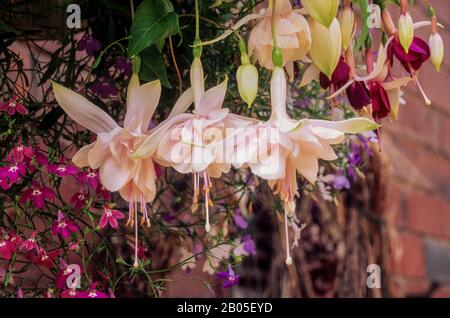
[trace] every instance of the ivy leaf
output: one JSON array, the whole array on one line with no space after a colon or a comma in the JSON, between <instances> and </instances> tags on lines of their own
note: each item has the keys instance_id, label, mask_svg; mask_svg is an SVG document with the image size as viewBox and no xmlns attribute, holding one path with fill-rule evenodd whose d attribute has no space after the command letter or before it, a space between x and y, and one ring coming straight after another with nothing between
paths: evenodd
<instances>
[{"instance_id":1,"label":"ivy leaf","mask_svg":"<svg viewBox=\"0 0 450 318\"><path fill-rule=\"evenodd\" d=\"M361 28L361 32L359 38L358 38L354 48L354 52L360 50L365 42L367 37L369 34L369 28L367 22L370 15L368 11L368 0L356 0L360 8L361 15L362 19Z\"/></svg>"},{"instance_id":2,"label":"ivy leaf","mask_svg":"<svg viewBox=\"0 0 450 318\"><path fill-rule=\"evenodd\" d=\"M165 66L162 55L159 49L156 44L143 50L139 55L141 59L141 68L139 74L139 78L144 81L150 81L158 79L160 80L162 85L168 88L171 88L171 85L168 80Z\"/></svg>"},{"instance_id":3,"label":"ivy leaf","mask_svg":"<svg viewBox=\"0 0 450 318\"><path fill-rule=\"evenodd\" d=\"M172 3L168 0L144 0L137 9L130 33L131 37L128 48L128 56L132 57L138 54L145 49L158 42L166 38L179 32L179 23L178 16L174 11Z\"/></svg>"}]
</instances>

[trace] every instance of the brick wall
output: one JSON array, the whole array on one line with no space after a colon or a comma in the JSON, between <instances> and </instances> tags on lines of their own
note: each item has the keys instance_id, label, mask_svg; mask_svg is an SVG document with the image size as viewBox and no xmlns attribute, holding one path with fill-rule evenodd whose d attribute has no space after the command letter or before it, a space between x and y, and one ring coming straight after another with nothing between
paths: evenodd
<instances>
[{"instance_id":1,"label":"brick wall","mask_svg":"<svg viewBox=\"0 0 450 318\"><path fill-rule=\"evenodd\" d=\"M405 92L407 103L401 110L399 121L394 124L384 124L385 143L384 148L392 161L392 169L388 200L389 207L385 214L394 221L397 234L393 241L394 253L397 257L393 263L394 285L400 295L417 295L439 297L450 297L450 157L450 33L441 31L446 47L446 57L440 73L436 73L430 62L421 72L420 79L426 92L433 102L431 108L425 105L416 87L410 84ZM435 7L440 21L449 31L450 11L450 1L430 1ZM426 17L426 9L421 1L414 11L413 20L421 20ZM429 27L417 32L423 39L428 39ZM432 282L438 282L439 286L435 287Z\"/></svg>"}]
</instances>

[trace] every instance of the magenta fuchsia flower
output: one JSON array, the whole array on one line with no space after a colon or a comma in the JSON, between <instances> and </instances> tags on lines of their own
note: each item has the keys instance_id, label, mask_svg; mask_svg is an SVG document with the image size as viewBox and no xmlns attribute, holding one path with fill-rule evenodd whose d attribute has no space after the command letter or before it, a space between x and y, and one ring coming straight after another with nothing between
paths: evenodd
<instances>
[{"instance_id":1,"label":"magenta fuchsia flower","mask_svg":"<svg viewBox=\"0 0 450 318\"><path fill-rule=\"evenodd\" d=\"M229 265L227 271L221 272L216 273L216 277L223 280L222 287L223 288L230 288L238 284L240 275L235 275L234 271L232 270L231 265Z\"/></svg>"},{"instance_id":2,"label":"magenta fuchsia flower","mask_svg":"<svg viewBox=\"0 0 450 318\"><path fill-rule=\"evenodd\" d=\"M105 205L104 212L100 220L100 221L99 225L101 229L105 228L108 224L114 229L118 228L118 224L117 220L125 218L124 214L117 210L110 209L109 206Z\"/></svg>"},{"instance_id":3,"label":"magenta fuchsia flower","mask_svg":"<svg viewBox=\"0 0 450 318\"><path fill-rule=\"evenodd\" d=\"M89 186L93 188L97 188L99 184L99 175L98 171L90 168L89 168L85 171L83 171L78 174L76 178L80 183L89 185Z\"/></svg>"},{"instance_id":4,"label":"magenta fuchsia flower","mask_svg":"<svg viewBox=\"0 0 450 318\"><path fill-rule=\"evenodd\" d=\"M430 49L427 43L423 40L418 37L414 37L411 45L409 49L408 53L406 53L401 44L397 35L391 42L388 48L388 56L391 66L393 65L394 61L394 56L398 59L404 68L407 72L412 73L417 70L421 68L422 64L427 61L430 57Z\"/></svg>"},{"instance_id":5,"label":"magenta fuchsia flower","mask_svg":"<svg viewBox=\"0 0 450 318\"><path fill-rule=\"evenodd\" d=\"M34 250L38 251L38 246L36 242L36 237L35 239L37 232L35 231L33 231L31 235L27 240L23 241L21 245L20 244L20 249L25 251L28 252Z\"/></svg>"},{"instance_id":6,"label":"magenta fuchsia flower","mask_svg":"<svg viewBox=\"0 0 450 318\"><path fill-rule=\"evenodd\" d=\"M61 238L65 239L70 236L71 233L76 233L78 230L77 226L70 220L66 218L65 217L61 211L59 209L58 213L58 217L57 221L53 224L52 229L52 234L56 236L60 234Z\"/></svg>"},{"instance_id":7,"label":"magenta fuchsia flower","mask_svg":"<svg viewBox=\"0 0 450 318\"><path fill-rule=\"evenodd\" d=\"M23 164L20 163L16 164L12 164L12 165L0 168L0 177L6 177L11 183L15 183L22 177L26 174L26 166Z\"/></svg>"},{"instance_id":8,"label":"magenta fuchsia flower","mask_svg":"<svg viewBox=\"0 0 450 318\"><path fill-rule=\"evenodd\" d=\"M78 209L83 208L86 204L88 196L87 192L81 191L80 192L76 192L71 198L70 201L74 208Z\"/></svg>"},{"instance_id":9,"label":"magenta fuchsia flower","mask_svg":"<svg viewBox=\"0 0 450 318\"><path fill-rule=\"evenodd\" d=\"M90 56L94 55L93 54L101 49L101 43L96 39L92 37L92 35L85 33L81 39L77 42L77 50L83 51L84 50Z\"/></svg>"},{"instance_id":10,"label":"magenta fuchsia flower","mask_svg":"<svg viewBox=\"0 0 450 318\"><path fill-rule=\"evenodd\" d=\"M43 208L45 203L45 200L49 200L54 199L55 195L54 191L50 188L34 183L32 187L24 191L24 192L21 199L22 203L24 203L30 201L38 208Z\"/></svg>"},{"instance_id":11,"label":"magenta fuchsia flower","mask_svg":"<svg viewBox=\"0 0 450 318\"><path fill-rule=\"evenodd\" d=\"M6 260L10 260L10 259L12 255L15 251L15 247L12 243L7 240L4 240L0 242L0 256Z\"/></svg>"},{"instance_id":12,"label":"magenta fuchsia flower","mask_svg":"<svg viewBox=\"0 0 450 318\"><path fill-rule=\"evenodd\" d=\"M8 102L4 102L0 104L0 111L5 111L7 112L9 116L14 116L16 112L22 115L27 115L28 113L27 108L26 110L25 106L18 102L17 103L17 98L18 97L14 96Z\"/></svg>"},{"instance_id":13,"label":"magenta fuchsia flower","mask_svg":"<svg viewBox=\"0 0 450 318\"><path fill-rule=\"evenodd\" d=\"M78 174L79 170L75 166L64 164L64 159L61 159L59 163L57 164L49 164L48 167L49 172L61 177Z\"/></svg>"}]
</instances>

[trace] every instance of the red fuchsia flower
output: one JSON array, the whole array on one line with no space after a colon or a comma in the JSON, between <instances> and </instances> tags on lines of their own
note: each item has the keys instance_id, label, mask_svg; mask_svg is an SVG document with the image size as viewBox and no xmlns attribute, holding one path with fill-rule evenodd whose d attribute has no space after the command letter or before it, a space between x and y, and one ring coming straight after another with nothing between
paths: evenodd
<instances>
[{"instance_id":1,"label":"red fuchsia flower","mask_svg":"<svg viewBox=\"0 0 450 318\"><path fill-rule=\"evenodd\" d=\"M15 115L16 112L22 115L27 115L28 113L27 108L26 110L25 106L18 102L17 101L17 96L13 96L8 102L4 102L0 104L0 111L7 111L8 115L11 116Z\"/></svg>"},{"instance_id":2,"label":"red fuchsia flower","mask_svg":"<svg viewBox=\"0 0 450 318\"><path fill-rule=\"evenodd\" d=\"M216 273L216 277L223 280L222 287L223 288L230 288L238 284L239 282L240 275L235 275L234 271L232 270L231 265L229 265L227 271L221 272Z\"/></svg>"},{"instance_id":3,"label":"red fuchsia flower","mask_svg":"<svg viewBox=\"0 0 450 318\"><path fill-rule=\"evenodd\" d=\"M30 201L38 208L43 208L46 200L54 199L55 195L54 191L50 188L34 183L31 188L27 189L23 194L21 199L22 203L24 203Z\"/></svg>"},{"instance_id":4,"label":"red fuchsia flower","mask_svg":"<svg viewBox=\"0 0 450 318\"><path fill-rule=\"evenodd\" d=\"M98 171L90 168L85 171L80 172L76 177L79 183L86 184L93 188L97 188L99 184L99 175Z\"/></svg>"},{"instance_id":5,"label":"red fuchsia flower","mask_svg":"<svg viewBox=\"0 0 450 318\"><path fill-rule=\"evenodd\" d=\"M88 195L86 192L82 191L78 192L77 192L71 197L70 201L72 204L74 208L78 209L83 208L86 204Z\"/></svg>"},{"instance_id":6,"label":"red fuchsia flower","mask_svg":"<svg viewBox=\"0 0 450 318\"><path fill-rule=\"evenodd\" d=\"M35 239L37 232L35 231L33 231L28 239L22 242L21 246L20 244L20 249L25 251L28 252L34 250L38 251L38 246Z\"/></svg>"},{"instance_id":7,"label":"red fuchsia flower","mask_svg":"<svg viewBox=\"0 0 450 318\"><path fill-rule=\"evenodd\" d=\"M15 246L10 242L6 240L4 240L0 242L0 256L4 258L6 260L10 260L11 256L15 251Z\"/></svg>"},{"instance_id":8,"label":"red fuchsia flower","mask_svg":"<svg viewBox=\"0 0 450 318\"><path fill-rule=\"evenodd\" d=\"M84 50L90 56L94 55L93 54L101 49L101 43L96 39L92 37L92 35L85 33L81 39L77 42L77 50L82 51Z\"/></svg>"},{"instance_id":9,"label":"red fuchsia flower","mask_svg":"<svg viewBox=\"0 0 450 318\"><path fill-rule=\"evenodd\" d=\"M354 109L359 110L366 106L370 105L371 103L371 94L365 82L361 81L354 81L346 90L347 97L349 101L349 102Z\"/></svg>"},{"instance_id":10,"label":"red fuchsia flower","mask_svg":"<svg viewBox=\"0 0 450 318\"><path fill-rule=\"evenodd\" d=\"M369 82L369 89L371 94L372 104L372 115L374 119L378 120L386 117L390 114L391 110L390 100L386 91L383 87L379 82Z\"/></svg>"},{"instance_id":11,"label":"red fuchsia flower","mask_svg":"<svg viewBox=\"0 0 450 318\"><path fill-rule=\"evenodd\" d=\"M100 220L100 221L99 225L101 229L105 228L108 224L114 229L118 228L118 224L117 219L121 219L126 218L124 214L117 210L110 209L108 205L106 205L104 209L104 212Z\"/></svg>"},{"instance_id":12,"label":"red fuchsia flower","mask_svg":"<svg viewBox=\"0 0 450 318\"><path fill-rule=\"evenodd\" d=\"M80 293L78 298L109 298L109 296L107 294L97 290L96 287L97 283L93 283L89 288L87 291L84 291Z\"/></svg>"},{"instance_id":13,"label":"red fuchsia flower","mask_svg":"<svg viewBox=\"0 0 450 318\"><path fill-rule=\"evenodd\" d=\"M66 218L60 210L58 210L58 217L57 221L53 224L52 229L52 234L56 236L56 235L60 235L62 239L65 239L70 236L71 233L76 233L78 230L77 226L70 220Z\"/></svg>"},{"instance_id":14,"label":"red fuchsia flower","mask_svg":"<svg viewBox=\"0 0 450 318\"><path fill-rule=\"evenodd\" d=\"M64 163L65 159L61 159L59 163L57 164L49 164L48 167L49 172L61 177L78 174L77 173L80 171L76 167L71 165L67 165Z\"/></svg>"},{"instance_id":15,"label":"red fuchsia flower","mask_svg":"<svg viewBox=\"0 0 450 318\"><path fill-rule=\"evenodd\" d=\"M13 164L10 166L8 166L0 168L0 177L7 177L10 182L15 183L22 177L26 174L26 166L23 164L19 163L17 164Z\"/></svg>"},{"instance_id":16,"label":"red fuchsia flower","mask_svg":"<svg viewBox=\"0 0 450 318\"><path fill-rule=\"evenodd\" d=\"M11 150L8 154L6 159L10 162L20 163L24 161L29 162L32 160L35 154L33 149L30 147L23 144L21 139L19 139L19 141L18 145Z\"/></svg>"}]
</instances>

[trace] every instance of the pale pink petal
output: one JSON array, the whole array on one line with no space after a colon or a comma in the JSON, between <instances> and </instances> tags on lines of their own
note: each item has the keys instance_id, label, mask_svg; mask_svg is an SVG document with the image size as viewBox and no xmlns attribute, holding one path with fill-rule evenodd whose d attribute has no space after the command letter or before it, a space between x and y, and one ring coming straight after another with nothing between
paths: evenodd
<instances>
[{"instance_id":1,"label":"pale pink petal","mask_svg":"<svg viewBox=\"0 0 450 318\"><path fill-rule=\"evenodd\" d=\"M113 158L107 158L104 162L100 169L100 179L103 186L110 191L117 191L121 188L130 180L131 176L131 171L130 167L122 162L118 162Z\"/></svg>"},{"instance_id":2,"label":"pale pink petal","mask_svg":"<svg viewBox=\"0 0 450 318\"><path fill-rule=\"evenodd\" d=\"M97 133L109 132L115 129L118 125L108 114L90 102L85 98L79 94L56 83L57 82L52 82L55 97L58 103L71 118L78 123L93 132L99 134Z\"/></svg>"},{"instance_id":3,"label":"pale pink petal","mask_svg":"<svg viewBox=\"0 0 450 318\"><path fill-rule=\"evenodd\" d=\"M226 79L220 84L210 89L202 95L199 104L196 108L196 113L206 116L212 111L217 110L221 108L223 104L227 90L227 86L228 78L224 78Z\"/></svg>"},{"instance_id":4,"label":"pale pink petal","mask_svg":"<svg viewBox=\"0 0 450 318\"><path fill-rule=\"evenodd\" d=\"M170 119L182 113L186 112L187 109L191 106L194 101L193 93L193 89L189 88L181 95L172 109L168 117L168 119Z\"/></svg>"},{"instance_id":5,"label":"pale pink petal","mask_svg":"<svg viewBox=\"0 0 450 318\"><path fill-rule=\"evenodd\" d=\"M72 157L72 162L77 166L81 168L89 166L88 155L91 149L92 150L94 147L95 143L91 143L91 144L85 146L78 150L76 154Z\"/></svg>"},{"instance_id":6,"label":"pale pink petal","mask_svg":"<svg viewBox=\"0 0 450 318\"><path fill-rule=\"evenodd\" d=\"M137 87L133 83L133 90L128 92L129 96L127 98L127 111L124 123L124 127L131 129L131 130L141 128L143 132L147 131L150 121L154 113L159 101L161 93L161 85L159 80L156 80ZM130 84L133 80L133 77L137 77L137 75L133 75Z\"/></svg>"}]
</instances>

